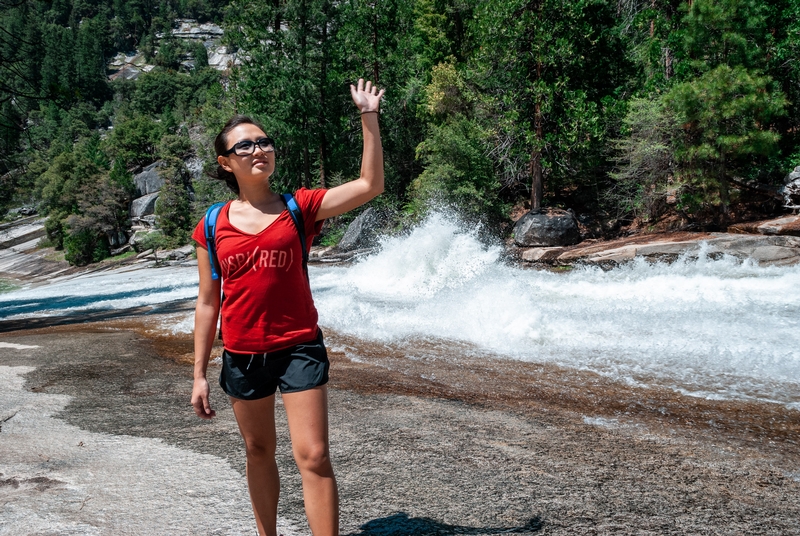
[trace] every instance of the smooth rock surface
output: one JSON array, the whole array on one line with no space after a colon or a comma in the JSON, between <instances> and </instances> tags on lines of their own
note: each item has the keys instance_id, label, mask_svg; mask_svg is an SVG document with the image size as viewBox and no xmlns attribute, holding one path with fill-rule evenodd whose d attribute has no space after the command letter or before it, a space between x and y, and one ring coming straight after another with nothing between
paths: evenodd
<instances>
[{"instance_id":1,"label":"smooth rock surface","mask_svg":"<svg viewBox=\"0 0 800 536\"><path fill-rule=\"evenodd\" d=\"M533 248L522 250L519 254L523 261L557 265L594 264L611 266L627 262L639 257L654 261L672 262L683 256L690 259L695 259L701 256L715 257L729 255L744 261L749 259L763 265L788 265L800 263L800 238L791 236L749 235L726 233L698 233L693 237L687 232L680 241L674 236L650 237L644 236L638 237L636 242L630 243L625 239L581 245L570 248Z\"/></svg>"},{"instance_id":2,"label":"smooth rock surface","mask_svg":"<svg viewBox=\"0 0 800 536\"><path fill-rule=\"evenodd\" d=\"M726 404L626 385L608 391L603 378L534 364L456 355L457 359L409 359L384 344L371 345L331 336L330 416L332 457L341 492L342 534L351 536L572 535L800 534L800 476L797 453L786 440L771 436L785 426L790 433L798 423L776 405L736 405L720 416ZM199 421L188 408L192 365L157 356L151 343L132 332L79 323L74 330L5 332L0 340L0 365L12 370L11 379L0 386L3 420L16 408L26 408L10 418L0 433L0 478L11 483L3 491L0 514L24 534L236 534L236 527L247 529L251 514L245 498L243 448L229 404L216 385L212 385L213 422ZM292 455L281 398L276 403L278 438L277 462L282 475L281 534L307 534L300 483ZM734 422L760 411L752 418L769 429L766 436L748 439L752 424ZM180 353L191 351L191 341L176 343L173 335L154 347ZM709 410L720 422L686 421ZM3 445L5 431L30 434ZM59 422L25 430L25 422L47 423L46 419ZM214 378L220 369L212 364L208 377ZM352 362L342 349L361 357Z\"/></svg>"},{"instance_id":3,"label":"smooth rock surface","mask_svg":"<svg viewBox=\"0 0 800 536\"><path fill-rule=\"evenodd\" d=\"M86 400L77 400L74 394L56 393L29 384L51 352L62 352L62 366L69 362L78 367L59 379L74 387L75 375L93 371L101 377L105 374L102 363L107 357L121 380L125 375L125 365L150 367L150 378L144 369L130 370L144 381L128 387L140 392L143 401L153 401L152 389L168 389L168 380L153 370L152 357L140 356L132 360L137 344L128 337L112 336L103 338L105 349L85 347L81 358L80 337L57 347L3 341L0 350L0 535L46 534L51 535L83 534L94 535L181 535L190 534L253 535L255 529L244 477L223 457L170 444L162 439L142 436L130 427L131 434L98 431L108 419L138 420L159 417L159 411L142 406L142 415L124 417L107 412L114 396L104 386L114 386L113 380L97 384L98 391L92 394L96 421L87 423L78 416ZM281 519L281 532L296 535L297 531ZM89 370L82 367L92 361L96 363Z\"/></svg>"},{"instance_id":4,"label":"smooth rock surface","mask_svg":"<svg viewBox=\"0 0 800 536\"><path fill-rule=\"evenodd\" d=\"M141 218L145 216L154 214L155 206L157 200L159 196L159 192L155 192L138 198L133 200L130 211L130 216L133 218Z\"/></svg>"},{"instance_id":5,"label":"smooth rock surface","mask_svg":"<svg viewBox=\"0 0 800 536\"><path fill-rule=\"evenodd\" d=\"M731 233L773 235L783 235L800 236L800 215L788 215L783 217L764 221L747 222L735 224L728 227L728 232Z\"/></svg>"},{"instance_id":6,"label":"smooth rock surface","mask_svg":"<svg viewBox=\"0 0 800 536\"><path fill-rule=\"evenodd\" d=\"M38 239L46 235L45 226L45 218L41 218L35 216L22 219L16 222L11 222L0 227L0 249L5 249Z\"/></svg>"},{"instance_id":7,"label":"smooth rock surface","mask_svg":"<svg viewBox=\"0 0 800 536\"><path fill-rule=\"evenodd\" d=\"M140 197L157 192L164 186L164 180L159 173L159 169L165 165L163 161L158 161L147 166L139 173L135 175L133 179L136 190L136 195Z\"/></svg>"}]
</instances>

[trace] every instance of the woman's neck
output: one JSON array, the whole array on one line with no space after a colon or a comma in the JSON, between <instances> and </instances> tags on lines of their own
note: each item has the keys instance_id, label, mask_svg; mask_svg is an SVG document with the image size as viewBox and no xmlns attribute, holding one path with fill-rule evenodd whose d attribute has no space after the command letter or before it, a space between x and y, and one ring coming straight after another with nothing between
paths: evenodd
<instances>
[{"instance_id":1,"label":"woman's neck","mask_svg":"<svg viewBox=\"0 0 800 536\"><path fill-rule=\"evenodd\" d=\"M279 195L272 191L268 183L265 185L259 185L256 187L243 187L240 184L239 201L252 206L265 212L270 205L274 204Z\"/></svg>"}]
</instances>

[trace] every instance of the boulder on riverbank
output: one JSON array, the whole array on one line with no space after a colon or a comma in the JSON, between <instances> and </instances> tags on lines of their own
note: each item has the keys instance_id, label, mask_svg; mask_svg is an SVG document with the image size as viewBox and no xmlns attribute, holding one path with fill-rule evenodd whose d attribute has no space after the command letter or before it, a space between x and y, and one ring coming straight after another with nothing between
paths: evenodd
<instances>
[{"instance_id":1,"label":"boulder on riverbank","mask_svg":"<svg viewBox=\"0 0 800 536\"><path fill-rule=\"evenodd\" d=\"M385 217L371 206L360 214L348 227L343 237L338 244L336 249L341 252L347 252L367 248L371 248L377 245L379 232L385 221Z\"/></svg>"},{"instance_id":2,"label":"boulder on riverbank","mask_svg":"<svg viewBox=\"0 0 800 536\"><path fill-rule=\"evenodd\" d=\"M576 219L572 212L559 209L546 209L532 210L521 217L514 226L514 241L518 246L529 247L545 247L574 245L580 242L581 238Z\"/></svg>"}]
</instances>

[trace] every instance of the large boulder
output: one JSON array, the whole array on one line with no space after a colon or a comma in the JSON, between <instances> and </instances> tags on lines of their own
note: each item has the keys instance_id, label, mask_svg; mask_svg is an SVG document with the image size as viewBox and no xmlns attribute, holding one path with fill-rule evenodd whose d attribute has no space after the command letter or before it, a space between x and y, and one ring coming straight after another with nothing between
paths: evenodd
<instances>
[{"instance_id":1,"label":"large boulder","mask_svg":"<svg viewBox=\"0 0 800 536\"><path fill-rule=\"evenodd\" d=\"M144 216L154 214L155 206L157 200L159 196L159 192L155 192L138 198L133 200L130 211L131 218L141 218Z\"/></svg>"},{"instance_id":2,"label":"large boulder","mask_svg":"<svg viewBox=\"0 0 800 536\"><path fill-rule=\"evenodd\" d=\"M782 190L785 202L784 206L793 210L800 209L800 166L797 166L785 179L785 185Z\"/></svg>"},{"instance_id":3,"label":"large boulder","mask_svg":"<svg viewBox=\"0 0 800 536\"><path fill-rule=\"evenodd\" d=\"M358 216L348 227L343 237L336 248L342 251L348 251L376 246L378 239L378 232L383 221L383 219L374 208L369 207Z\"/></svg>"},{"instance_id":4,"label":"large boulder","mask_svg":"<svg viewBox=\"0 0 800 536\"><path fill-rule=\"evenodd\" d=\"M566 246L579 243L581 238L576 219L572 212L559 209L542 209L528 212L517 221L514 228L514 241L518 246L529 247L536 246L543 247Z\"/></svg>"},{"instance_id":5,"label":"large boulder","mask_svg":"<svg viewBox=\"0 0 800 536\"><path fill-rule=\"evenodd\" d=\"M133 178L136 189L136 196L145 196L159 191L164 186L164 180L159 173L158 168L162 167L166 164L162 161L158 161L146 167Z\"/></svg>"}]
</instances>

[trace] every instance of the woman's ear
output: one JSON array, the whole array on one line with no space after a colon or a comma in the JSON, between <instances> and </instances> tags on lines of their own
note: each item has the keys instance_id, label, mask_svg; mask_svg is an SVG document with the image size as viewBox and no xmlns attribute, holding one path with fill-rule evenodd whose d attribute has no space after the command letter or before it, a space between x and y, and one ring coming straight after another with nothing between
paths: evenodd
<instances>
[{"instance_id":1,"label":"woman's ear","mask_svg":"<svg viewBox=\"0 0 800 536\"><path fill-rule=\"evenodd\" d=\"M225 170L229 172L232 172L232 168L228 165L228 160L226 157L222 156L218 156L217 159L218 164Z\"/></svg>"}]
</instances>

